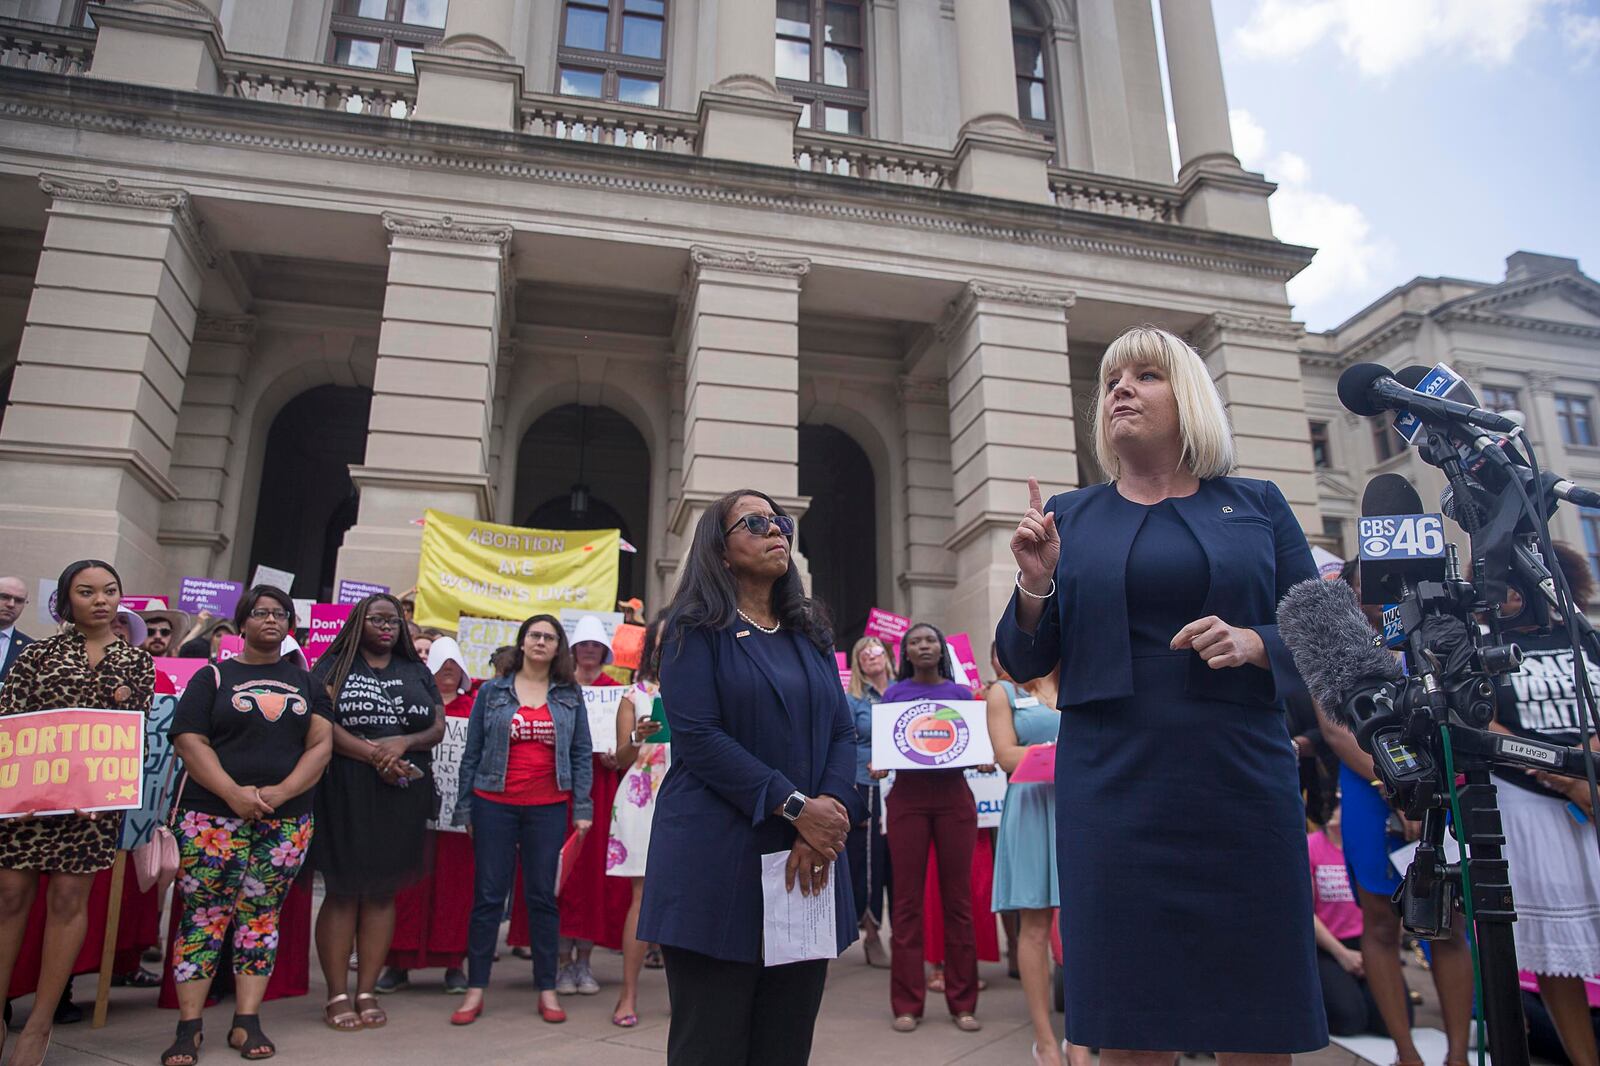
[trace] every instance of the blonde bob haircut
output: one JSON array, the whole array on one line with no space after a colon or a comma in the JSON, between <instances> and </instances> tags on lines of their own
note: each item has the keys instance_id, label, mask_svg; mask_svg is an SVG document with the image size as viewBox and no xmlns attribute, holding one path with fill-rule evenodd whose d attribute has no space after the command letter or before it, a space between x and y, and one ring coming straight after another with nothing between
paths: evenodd
<instances>
[{"instance_id":1,"label":"blonde bob haircut","mask_svg":"<svg viewBox=\"0 0 1600 1066\"><path fill-rule=\"evenodd\" d=\"M882 649L887 660L890 676L892 681L895 668L894 657L885 642L876 636L864 636L857 640L853 646L850 658L850 681L847 692L854 698L860 698L865 694L866 678L860 667L860 655L866 648L875 645Z\"/></svg>"},{"instance_id":2,"label":"blonde bob haircut","mask_svg":"<svg viewBox=\"0 0 1600 1066\"><path fill-rule=\"evenodd\" d=\"M1176 401L1182 450L1181 461L1195 477L1204 480L1228 475L1236 465L1235 447L1229 420L1218 390L1198 353L1179 337L1163 329L1139 325L1126 330L1106 349L1100 365L1096 388L1103 391L1114 372L1133 366L1150 366L1160 371L1171 385ZM1116 480L1121 474L1121 463L1113 447L1104 415L1103 392L1097 394L1093 409L1092 429L1096 459L1109 480Z\"/></svg>"}]
</instances>

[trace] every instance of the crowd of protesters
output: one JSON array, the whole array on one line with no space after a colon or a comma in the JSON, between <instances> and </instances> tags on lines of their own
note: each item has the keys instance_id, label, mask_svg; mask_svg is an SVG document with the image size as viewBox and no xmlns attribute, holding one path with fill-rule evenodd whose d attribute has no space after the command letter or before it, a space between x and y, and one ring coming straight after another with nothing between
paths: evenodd
<instances>
[{"instance_id":1,"label":"crowd of protesters","mask_svg":"<svg viewBox=\"0 0 1600 1066\"><path fill-rule=\"evenodd\" d=\"M644 626L638 663L621 668L602 619L532 614L479 679L453 635L414 624L410 599L381 592L360 600L314 665L296 640L305 625L287 589L255 585L228 618L126 608L116 568L91 558L64 568L54 594L58 631L32 640L20 631L28 584L0 577L0 715L71 706L144 711L173 683L151 657L204 659L177 700L168 734L183 767L170 818L180 853L160 979L139 963L160 938L161 892L125 887L114 970L125 985L161 984L179 1019L162 1066L197 1066L205 1040L205 1009L227 987L236 1001L222 1040L248 1060L275 1055L262 1005L307 990L313 875L324 891L313 925L328 1028L347 1034L386 1026L385 996L425 985L459 997L439 1020L468 1027L484 1013L501 944L530 963L542 1021L565 1022L564 997L599 994L593 952L620 951L623 973L609 1022L626 1030L641 1022L640 971L664 967L672 1011L670 1062L804 1062L827 975L826 959L764 967L759 856L787 851L786 882L807 895L834 894L839 950L861 938L865 965L887 969L886 1020L900 1034L921 1027L929 993L939 994L957 1031L980 1031L980 960L999 961L1001 932L1030 1024L1035 1064L1085 1066L1092 1052L1127 1066L1179 1049L1280 1056L1365 1032L1393 1039L1398 1066L1420 1066L1392 857L1418 830L1393 810L1367 753L1305 698L1270 618L1276 592L1316 571L1285 501L1270 483L1231 478L1231 437L1199 357L1169 333L1143 329L1108 349L1094 434L1111 483L1044 501L1036 488L1016 535L1017 591L999 625L989 680L959 680L952 645L936 625L917 618L896 644L869 635L850 646L841 684L827 610L808 598L790 554L796 523L771 496L745 489L717 500L699 520L674 602L652 623L633 599L621 624ZM1534 1040L1578 1066L1600 1066L1585 979L1600 970L1600 864L1582 827L1595 815L1582 786L1547 774L1506 774L1500 787ZM92 928L101 930L122 815L80 812L0 819L0 988L34 1003L9 1049L11 1066L42 1063L54 1024L72 1020L71 984ZM1054 744L1055 780L1011 782L998 828L983 828L963 769L888 770L872 764L873 709L880 703L981 700L996 769L1013 774L1036 746ZM1496 730L1575 745L1570 649L1528 630L1525 663L1502 694ZM1428 955L1452 1065L1467 1062L1474 989L1468 932L1459 918ZM435 784L435 754L454 719L461 746L454 791ZM592 736L586 700L599 688L616 689L615 735ZM1267 569L1262 581L1210 587L1206 560ZM1557 546L1581 610L1595 590L1583 555ZM1515 632L1524 606L1511 598L1500 611ZM1189 772L1167 773L1177 746Z\"/></svg>"}]
</instances>

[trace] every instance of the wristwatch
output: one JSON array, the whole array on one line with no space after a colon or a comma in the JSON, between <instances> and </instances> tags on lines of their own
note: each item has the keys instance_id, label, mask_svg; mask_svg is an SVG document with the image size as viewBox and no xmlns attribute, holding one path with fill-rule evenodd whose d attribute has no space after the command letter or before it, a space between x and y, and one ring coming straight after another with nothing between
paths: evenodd
<instances>
[{"instance_id":1,"label":"wristwatch","mask_svg":"<svg viewBox=\"0 0 1600 1066\"><path fill-rule=\"evenodd\" d=\"M797 789L786 798L780 810L783 817L792 822L802 814L808 798Z\"/></svg>"}]
</instances>

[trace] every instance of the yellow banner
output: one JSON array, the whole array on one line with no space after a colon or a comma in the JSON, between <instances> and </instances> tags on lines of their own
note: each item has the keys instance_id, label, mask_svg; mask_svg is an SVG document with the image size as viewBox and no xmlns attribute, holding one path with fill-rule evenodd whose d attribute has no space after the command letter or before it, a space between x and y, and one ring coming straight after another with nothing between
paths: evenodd
<instances>
[{"instance_id":1,"label":"yellow banner","mask_svg":"<svg viewBox=\"0 0 1600 1066\"><path fill-rule=\"evenodd\" d=\"M562 607L602 612L616 609L621 531L616 529L592 531L535 530L478 521L429 509L425 514L414 619L420 625L455 630L460 616L521 620L538 613L557 614Z\"/></svg>"}]
</instances>

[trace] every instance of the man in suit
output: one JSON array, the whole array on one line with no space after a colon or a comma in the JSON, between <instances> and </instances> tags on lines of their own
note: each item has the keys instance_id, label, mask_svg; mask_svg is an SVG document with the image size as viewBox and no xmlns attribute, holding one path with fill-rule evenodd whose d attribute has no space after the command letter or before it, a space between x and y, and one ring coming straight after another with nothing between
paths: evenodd
<instances>
[{"instance_id":1,"label":"man in suit","mask_svg":"<svg viewBox=\"0 0 1600 1066\"><path fill-rule=\"evenodd\" d=\"M32 638L15 630L15 624L28 602L27 584L19 578L11 576L0 577L0 683L3 683L23 647L32 642Z\"/></svg>"}]
</instances>

